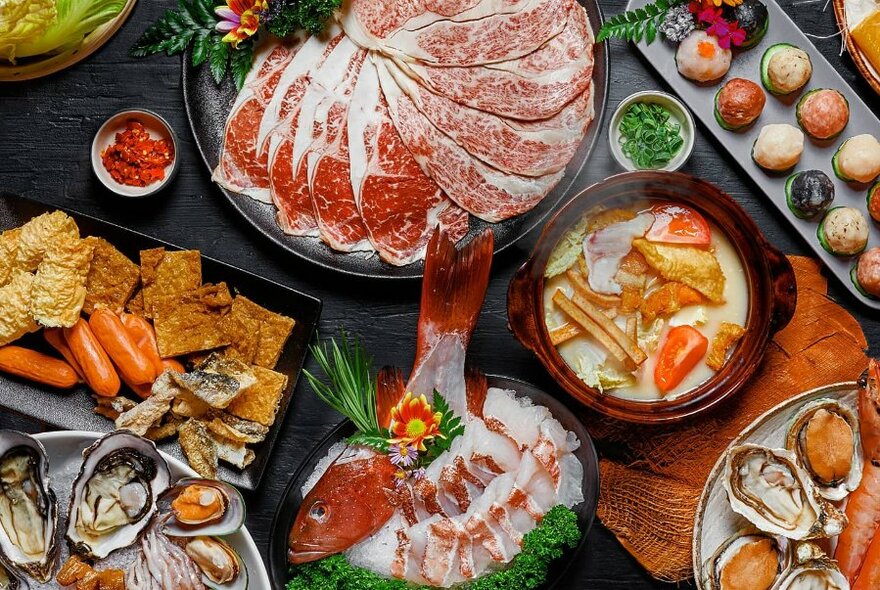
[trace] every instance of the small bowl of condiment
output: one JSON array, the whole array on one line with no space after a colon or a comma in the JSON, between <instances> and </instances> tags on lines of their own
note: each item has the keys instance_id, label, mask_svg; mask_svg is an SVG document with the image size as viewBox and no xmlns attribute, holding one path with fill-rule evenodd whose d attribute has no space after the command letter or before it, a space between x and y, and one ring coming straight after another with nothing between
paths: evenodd
<instances>
[{"instance_id":1,"label":"small bowl of condiment","mask_svg":"<svg viewBox=\"0 0 880 590\"><path fill-rule=\"evenodd\" d=\"M164 189L175 176L179 168L178 141L175 133L165 119L153 112L141 109L132 109L119 112L110 117L99 129L94 138L91 149L91 162L94 173L104 186L120 196L137 198L152 195Z\"/></svg>"},{"instance_id":2,"label":"small bowl of condiment","mask_svg":"<svg viewBox=\"0 0 880 590\"><path fill-rule=\"evenodd\" d=\"M620 103L612 116L609 131L610 149L616 161L627 171L650 170L677 171L685 164L692 154L694 146L695 124L691 113L683 103L671 95L657 91L642 91L629 96Z\"/></svg>"}]
</instances>

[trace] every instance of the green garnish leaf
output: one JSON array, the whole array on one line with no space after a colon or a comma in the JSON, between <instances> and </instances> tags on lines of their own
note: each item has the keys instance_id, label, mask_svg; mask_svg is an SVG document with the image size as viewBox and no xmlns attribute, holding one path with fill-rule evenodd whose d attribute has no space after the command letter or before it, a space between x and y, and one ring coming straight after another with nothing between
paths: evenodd
<instances>
[{"instance_id":1,"label":"green garnish leaf","mask_svg":"<svg viewBox=\"0 0 880 590\"><path fill-rule=\"evenodd\" d=\"M684 142L679 124L672 122L670 111L661 105L652 103L635 103L626 110L619 125L620 136L619 141L623 154L632 161L638 169L653 169L663 167L679 152Z\"/></svg>"},{"instance_id":2,"label":"green garnish leaf","mask_svg":"<svg viewBox=\"0 0 880 590\"><path fill-rule=\"evenodd\" d=\"M238 89L242 88L249 72L252 66L254 50L251 42L240 44L237 50L232 52L230 62L233 79Z\"/></svg>"},{"instance_id":3,"label":"green garnish leaf","mask_svg":"<svg viewBox=\"0 0 880 590\"><path fill-rule=\"evenodd\" d=\"M342 0L273 0L279 7L270 9L270 16L267 26L269 32L279 37L285 37L300 29L305 30L312 34L317 34L323 31L327 21L330 17L342 4Z\"/></svg>"},{"instance_id":4,"label":"green garnish leaf","mask_svg":"<svg viewBox=\"0 0 880 590\"><path fill-rule=\"evenodd\" d=\"M373 449L383 454L387 454L389 452L390 448L386 437L380 434L369 434L361 432L358 432L347 439L349 444L365 446Z\"/></svg>"},{"instance_id":5,"label":"green garnish leaf","mask_svg":"<svg viewBox=\"0 0 880 590\"><path fill-rule=\"evenodd\" d=\"M655 40L658 27L669 9L674 6L682 3L686 0L658 0L641 8L616 15L605 22L596 37L598 43L613 38L621 39L625 41L638 42L645 38L646 42L650 44Z\"/></svg>"},{"instance_id":6,"label":"green garnish leaf","mask_svg":"<svg viewBox=\"0 0 880 590\"><path fill-rule=\"evenodd\" d=\"M323 382L307 370L302 371L311 386L320 399L351 420L361 433L380 436L381 430L378 422L376 406L376 383L371 374L372 359L367 355L358 339L351 341L343 331L339 342L335 338L322 344L310 347L316 361L328 380L329 384Z\"/></svg>"},{"instance_id":7,"label":"green garnish leaf","mask_svg":"<svg viewBox=\"0 0 880 590\"><path fill-rule=\"evenodd\" d=\"M445 399L436 389L433 393L433 408L435 412L439 412L442 416L438 428L441 435L431 440L424 458L423 464L428 465L441 454L450 448L454 439L464 433L464 427L460 417L456 416L449 406Z\"/></svg>"},{"instance_id":8,"label":"green garnish leaf","mask_svg":"<svg viewBox=\"0 0 880 590\"><path fill-rule=\"evenodd\" d=\"M211 46L210 44L208 55L208 60L212 76L217 84L221 83L226 74L229 62L229 44L225 43L218 36L213 36Z\"/></svg>"}]
</instances>

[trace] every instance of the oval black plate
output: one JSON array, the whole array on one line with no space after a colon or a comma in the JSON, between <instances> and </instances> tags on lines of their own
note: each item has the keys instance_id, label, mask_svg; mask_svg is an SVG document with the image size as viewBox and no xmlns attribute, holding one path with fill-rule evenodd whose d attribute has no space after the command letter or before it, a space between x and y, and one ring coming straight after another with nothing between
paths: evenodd
<instances>
[{"instance_id":1,"label":"oval black plate","mask_svg":"<svg viewBox=\"0 0 880 590\"><path fill-rule=\"evenodd\" d=\"M285 235L275 223L275 207L218 187L236 210L261 233L286 251L326 268L357 276L376 278L399 279L420 278L423 274L423 264L419 262L402 267L396 267L383 262L376 256L367 257L362 253L343 253L335 252L318 239ZM593 76L595 117L560 183L531 211L515 218L496 224L489 224L472 217L469 232L465 242L488 226L494 230L496 253L510 246L540 224L561 201L581 188L583 183L579 181L602 127L606 104L609 73L606 43L596 43L595 48L595 60ZM183 56L182 81L186 111L197 146L209 170L213 171L218 162L225 123L237 93L229 77L219 86L215 84L207 67L192 68L190 54ZM601 10L595 0L578 0L584 5L594 32L598 32L603 21Z\"/></svg>"},{"instance_id":2,"label":"oval black plate","mask_svg":"<svg viewBox=\"0 0 880 590\"><path fill-rule=\"evenodd\" d=\"M547 583L541 590L551 590L557 586L583 549L595 516L599 491L599 477L598 460L593 443L585 427L566 406L550 395L525 382L504 377L488 376L489 387L513 390L520 396L526 396L536 404L546 406L566 430L574 432L582 443L575 454L584 466L583 489L585 500L575 507L582 535L578 547L554 563L550 570ZM287 541L289 531L302 501L301 488L320 460L326 456L332 446L344 438L354 433L353 424L348 420L339 425L317 444L292 477L285 491L275 515L270 539L269 556L270 577L274 588L284 588L288 580Z\"/></svg>"}]
</instances>

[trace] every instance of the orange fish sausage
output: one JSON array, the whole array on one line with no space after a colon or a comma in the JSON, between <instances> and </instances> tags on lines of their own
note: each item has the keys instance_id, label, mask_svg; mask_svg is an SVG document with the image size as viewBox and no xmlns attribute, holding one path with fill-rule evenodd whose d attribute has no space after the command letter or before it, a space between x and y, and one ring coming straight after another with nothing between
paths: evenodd
<instances>
[{"instance_id":1,"label":"orange fish sausage","mask_svg":"<svg viewBox=\"0 0 880 590\"><path fill-rule=\"evenodd\" d=\"M63 333L66 341L77 362L82 369L86 382L93 391L99 395L106 397L113 397L117 395L121 386L121 381L109 357L98 341L85 319L80 318L73 327L64 329Z\"/></svg>"},{"instance_id":2,"label":"orange fish sausage","mask_svg":"<svg viewBox=\"0 0 880 590\"><path fill-rule=\"evenodd\" d=\"M2 346L0 350L0 371L56 388L67 389L74 387L79 381L77 373L65 361L28 349L16 346Z\"/></svg>"},{"instance_id":3,"label":"orange fish sausage","mask_svg":"<svg viewBox=\"0 0 880 590\"><path fill-rule=\"evenodd\" d=\"M150 360L137 345L135 339L129 332L115 313L106 309L98 309L91 316L89 320L89 326L100 344L116 366L125 381L136 385L152 383L157 375L154 367Z\"/></svg>"},{"instance_id":4,"label":"orange fish sausage","mask_svg":"<svg viewBox=\"0 0 880 590\"><path fill-rule=\"evenodd\" d=\"M162 359L159 354L158 346L154 328L149 321L144 318L134 314L123 313L120 317L122 323L134 339L137 346L150 361L154 368L155 376L158 377L165 369Z\"/></svg>"}]
</instances>

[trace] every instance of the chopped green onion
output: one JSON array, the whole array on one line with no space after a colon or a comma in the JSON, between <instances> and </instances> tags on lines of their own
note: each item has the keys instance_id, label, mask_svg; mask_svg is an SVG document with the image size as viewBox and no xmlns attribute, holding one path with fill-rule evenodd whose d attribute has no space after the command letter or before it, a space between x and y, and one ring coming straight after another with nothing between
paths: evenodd
<instances>
[{"instance_id":1,"label":"chopped green onion","mask_svg":"<svg viewBox=\"0 0 880 590\"><path fill-rule=\"evenodd\" d=\"M634 103L626 110L619 125L620 135L619 141L623 154L633 162L638 169L656 169L664 166L678 153L684 143L680 125L671 121L671 114L668 109L658 104L650 103Z\"/></svg>"}]
</instances>

